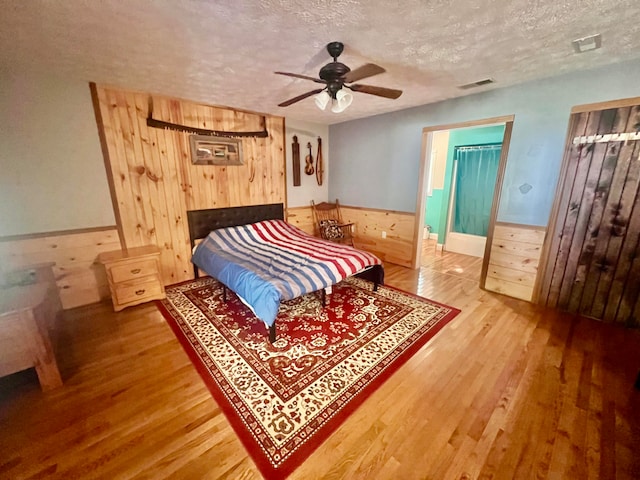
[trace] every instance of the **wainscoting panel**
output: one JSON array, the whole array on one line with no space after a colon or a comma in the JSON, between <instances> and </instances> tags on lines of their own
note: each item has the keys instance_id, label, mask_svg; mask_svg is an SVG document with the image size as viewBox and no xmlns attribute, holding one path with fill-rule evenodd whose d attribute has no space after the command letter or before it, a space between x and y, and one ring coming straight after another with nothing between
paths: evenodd
<instances>
[{"instance_id":1,"label":"wainscoting panel","mask_svg":"<svg viewBox=\"0 0 640 480\"><path fill-rule=\"evenodd\" d=\"M528 301L532 300L541 252L546 230L542 227L509 224L497 222L494 229L488 269L484 287L488 290Z\"/></svg>"},{"instance_id":2,"label":"wainscoting panel","mask_svg":"<svg viewBox=\"0 0 640 480\"><path fill-rule=\"evenodd\" d=\"M287 222L299 228L309 234L318 236L313 218L313 213L311 207L297 207L287 208L286 215Z\"/></svg>"},{"instance_id":3,"label":"wainscoting panel","mask_svg":"<svg viewBox=\"0 0 640 480\"><path fill-rule=\"evenodd\" d=\"M9 271L33 264L55 262L53 269L63 308L68 309L97 302L109 296L109 288L103 266L97 262L98 253L119 249L120 243L116 226L95 229L80 230L0 238L0 260L3 270Z\"/></svg>"},{"instance_id":4,"label":"wainscoting panel","mask_svg":"<svg viewBox=\"0 0 640 480\"><path fill-rule=\"evenodd\" d=\"M345 222L353 222L355 226L354 243L356 247L373 253L384 261L411 268L411 254L413 247L414 214L410 213L386 210L373 209L341 205L340 209ZM296 207L287 209L287 221L308 233L319 236L313 220L312 208L308 207ZM382 231L386 232L386 238L382 238Z\"/></svg>"}]
</instances>

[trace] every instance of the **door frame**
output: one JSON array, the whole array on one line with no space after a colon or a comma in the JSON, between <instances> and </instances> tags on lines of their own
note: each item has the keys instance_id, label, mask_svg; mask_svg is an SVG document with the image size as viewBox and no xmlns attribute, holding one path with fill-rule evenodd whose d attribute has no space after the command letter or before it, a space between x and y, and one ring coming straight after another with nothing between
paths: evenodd
<instances>
[{"instance_id":1,"label":"door frame","mask_svg":"<svg viewBox=\"0 0 640 480\"><path fill-rule=\"evenodd\" d=\"M488 266L489 256L502 188L513 124L516 115L509 115L449 124L431 126L423 128L422 135L421 156L414 228L413 248L411 266L415 269L420 267L421 254L423 241L424 215L426 204L426 191L427 185L426 176L429 171L431 159L427 152L431 150L432 134L436 131L457 129L496 124L505 124L505 130L503 140L503 144L494 192L494 196L491 211L480 281L480 288L484 287Z\"/></svg>"}]
</instances>

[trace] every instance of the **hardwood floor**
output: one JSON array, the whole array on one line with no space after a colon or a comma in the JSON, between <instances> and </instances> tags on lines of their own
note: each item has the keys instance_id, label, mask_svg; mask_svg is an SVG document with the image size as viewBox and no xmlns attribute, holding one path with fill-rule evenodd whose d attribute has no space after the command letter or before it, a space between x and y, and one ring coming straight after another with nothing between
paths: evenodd
<instances>
[{"instance_id":1,"label":"hardwood floor","mask_svg":"<svg viewBox=\"0 0 640 480\"><path fill-rule=\"evenodd\" d=\"M422 269L416 271L393 265L386 265L386 283L462 309L461 313L367 400L289 479L430 479L523 478L610 479L640 478L640 392L632 388L640 366L640 333L541 308L478 289L480 259L441 252L427 246ZM58 330L58 359L65 386L42 394L35 373L27 371L0 379L0 478L116 478L257 479L262 478L160 314L149 304L114 313L108 303L68 310Z\"/></svg>"}]
</instances>

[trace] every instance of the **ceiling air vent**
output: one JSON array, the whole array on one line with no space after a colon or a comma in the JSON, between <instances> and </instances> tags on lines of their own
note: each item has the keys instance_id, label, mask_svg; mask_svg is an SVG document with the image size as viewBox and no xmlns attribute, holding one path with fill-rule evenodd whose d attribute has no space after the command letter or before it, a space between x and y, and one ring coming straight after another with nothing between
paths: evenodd
<instances>
[{"instance_id":1,"label":"ceiling air vent","mask_svg":"<svg viewBox=\"0 0 640 480\"><path fill-rule=\"evenodd\" d=\"M491 84L495 82L492 78L487 78L482 80L459 86L457 88L465 90L482 86L489 84Z\"/></svg>"}]
</instances>

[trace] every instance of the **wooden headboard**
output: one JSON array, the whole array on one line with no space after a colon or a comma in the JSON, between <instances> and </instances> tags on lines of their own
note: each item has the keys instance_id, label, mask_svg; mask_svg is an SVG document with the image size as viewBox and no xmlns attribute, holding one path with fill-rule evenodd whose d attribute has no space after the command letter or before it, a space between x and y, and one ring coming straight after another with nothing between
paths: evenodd
<instances>
[{"instance_id":1,"label":"wooden headboard","mask_svg":"<svg viewBox=\"0 0 640 480\"><path fill-rule=\"evenodd\" d=\"M187 211L187 215L191 249L194 247L197 240L205 238L210 232L217 229L254 223L265 220L279 219L284 220L284 208L282 203L271 204L237 207L220 208L212 209ZM195 277L198 277L197 267L194 266Z\"/></svg>"}]
</instances>

